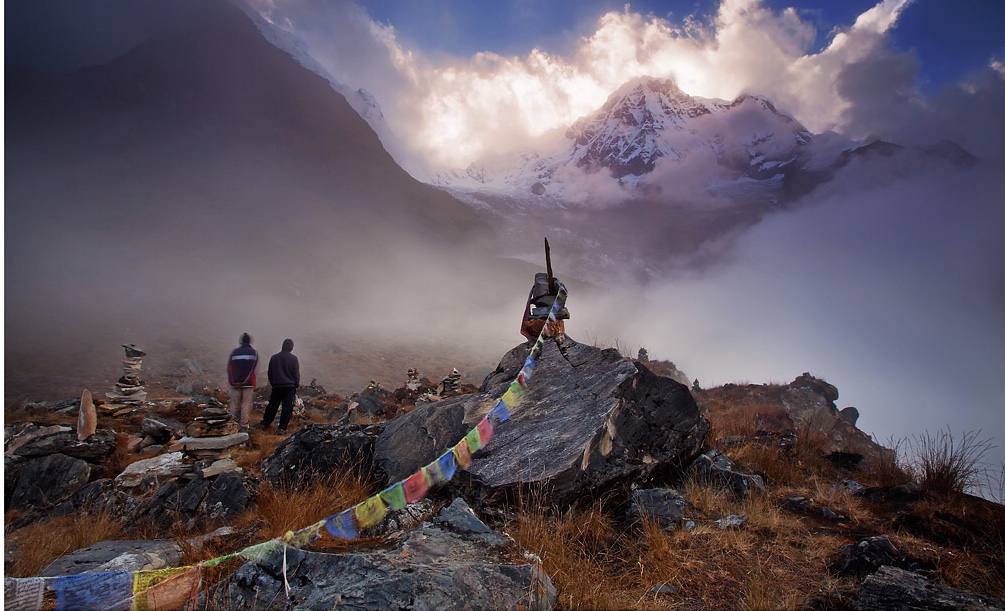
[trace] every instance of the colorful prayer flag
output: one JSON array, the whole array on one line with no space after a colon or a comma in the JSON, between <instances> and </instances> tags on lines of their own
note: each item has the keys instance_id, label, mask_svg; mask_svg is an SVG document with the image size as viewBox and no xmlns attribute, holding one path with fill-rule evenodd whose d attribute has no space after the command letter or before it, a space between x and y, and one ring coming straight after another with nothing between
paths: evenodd
<instances>
[{"instance_id":1,"label":"colorful prayer flag","mask_svg":"<svg viewBox=\"0 0 1005 611\"><path fill-rule=\"evenodd\" d=\"M325 528L332 536L343 539L357 539L357 530L354 521L352 507L338 514L326 518L325 523Z\"/></svg>"},{"instance_id":2,"label":"colorful prayer flag","mask_svg":"<svg viewBox=\"0 0 1005 611\"><path fill-rule=\"evenodd\" d=\"M401 510L405 508L407 503L401 481L397 482L380 493L380 495L389 508L397 510Z\"/></svg>"},{"instance_id":3,"label":"colorful prayer flag","mask_svg":"<svg viewBox=\"0 0 1005 611\"><path fill-rule=\"evenodd\" d=\"M382 521L386 514L387 507L379 495L374 495L354 507L358 524L360 528L368 528L377 525Z\"/></svg>"},{"instance_id":4,"label":"colorful prayer flag","mask_svg":"<svg viewBox=\"0 0 1005 611\"><path fill-rule=\"evenodd\" d=\"M438 460L438 465L446 481L448 481L453 477L456 472L456 464L452 450L451 450L441 456Z\"/></svg>"},{"instance_id":5,"label":"colorful prayer flag","mask_svg":"<svg viewBox=\"0 0 1005 611\"><path fill-rule=\"evenodd\" d=\"M494 433L491 422L487 418L483 418L479 423L475 429L478 433L483 448L492 438Z\"/></svg>"},{"instance_id":6,"label":"colorful prayer flag","mask_svg":"<svg viewBox=\"0 0 1005 611\"><path fill-rule=\"evenodd\" d=\"M271 552L280 548L281 544L278 540L273 539L246 548L239 553L242 557L250 561L260 562Z\"/></svg>"},{"instance_id":7,"label":"colorful prayer flag","mask_svg":"<svg viewBox=\"0 0 1005 611\"><path fill-rule=\"evenodd\" d=\"M510 415L511 415L505 403L501 400L489 411L488 418L496 418L498 422L504 422L509 419Z\"/></svg>"},{"instance_id":8,"label":"colorful prayer flag","mask_svg":"<svg viewBox=\"0 0 1005 611\"><path fill-rule=\"evenodd\" d=\"M472 455L482 448L482 444L478 429L476 428L470 431L465 437L469 451Z\"/></svg>"},{"instance_id":9,"label":"colorful prayer flag","mask_svg":"<svg viewBox=\"0 0 1005 611\"><path fill-rule=\"evenodd\" d=\"M426 475L423 470L416 472L404 481L403 485L406 501L412 503L422 499L427 494L428 488L426 481Z\"/></svg>"},{"instance_id":10,"label":"colorful prayer flag","mask_svg":"<svg viewBox=\"0 0 1005 611\"><path fill-rule=\"evenodd\" d=\"M322 520L310 526L299 530L293 533L289 540L290 545L299 548L304 548L320 538L320 531L326 524L326 520Z\"/></svg>"},{"instance_id":11,"label":"colorful prayer flag","mask_svg":"<svg viewBox=\"0 0 1005 611\"><path fill-rule=\"evenodd\" d=\"M460 466L463 469L467 469L471 463L471 456L467 439L465 438L453 447L453 452L456 460L456 464Z\"/></svg>"},{"instance_id":12,"label":"colorful prayer flag","mask_svg":"<svg viewBox=\"0 0 1005 611\"><path fill-rule=\"evenodd\" d=\"M507 391L502 395L501 400L505 404L510 407L515 407L519 401L519 397L510 389L507 389Z\"/></svg>"},{"instance_id":13,"label":"colorful prayer flag","mask_svg":"<svg viewBox=\"0 0 1005 611\"><path fill-rule=\"evenodd\" d=\"M430 488L437 487L447 483L447 479L442 471L438 461L434 461L423 467L428 477L428 484Z\"/></svg>"},{"instance_id":14,"label":"colorful prayer flag","mask_svg":"<svg viewBox=\"0 0 1005 611\"><path fill-rule=\"evenodd\" d=\"M9 611L40 611L42 607L45 587L45 579L37 576L32 578L4 578L4 603L3 607Z\"/></svg>"},{"instance_id":15,"label":"colorful prayer flag","mask_svg":"<svg viewBox=\"0 0 1005 611\"><path fill-rule=\"evenodd\" d=\"M201 570L200 566L175 568L156 571L137 571L137 580L134 584L134 591L141 579L145 583L151 583L141 591L136 592L132 607L134 611L172 611L190 608L199 595L201 580ZM157 573L154 575L148 575L140 576L140 573Z\"/></svg>"},{"instance_id":16,"label":"colorful prayer flag","mask_svg":"<svg viewBox=\"0 0 1005 611\"><path fill-rule=\"evenodd\" d=\"M56 577L49 582L56 595L55 611L89 611L94 610L131 611L134 591L133 572L117 571Z\"/></svg>"}]
</instances>

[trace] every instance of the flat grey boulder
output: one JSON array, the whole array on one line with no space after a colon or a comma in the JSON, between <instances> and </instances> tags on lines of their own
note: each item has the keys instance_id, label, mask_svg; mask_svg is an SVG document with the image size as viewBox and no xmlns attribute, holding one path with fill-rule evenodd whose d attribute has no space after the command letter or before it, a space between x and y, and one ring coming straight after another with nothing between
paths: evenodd
<instances>
[{"instance_id":1,"label":"flat grey boulder","mask_svg":"<svg viewBox=\"0 0 1005 611\"><path fill-rule=\"evenodd\" d=\"M174 478L190 471L192 467L184 462L183 452L171 452L135 462L127 466L114 480L116 485L125 488L140 486L146 478L151 478L158 480L164 480Z\"/></svg>"},{"instance_id":2,"label":"flat grey boulder","mask_svg":"<svg viewBox=\"0 0 1005 611\"><path fill-rule=\"evenodd\" d=\"M506 422L495 424L493 437L486 447L475 455L470 467L455 476L456 483L472 495L467 498L489 501L514 494L521 485L537 486L548 491L550 502L566 506L574 501L689 462L698 452L709 427L686 386L670 378L659 376L625 358L613 349L602 350L564 337L546 340L522 399ZM390 422L375 444L374 460L394 482L411 474L454 445L484 417L508 389L524 365L532 346L529 341L508 352L476 393L450 398L401 416Z\"/></svg>"},{"instance_id":3,"label":"flat grey boulder","mask_svg":"<svg viewBox=\"0 0 1005 611\"><path fill-rule=\"evenodd\" d=\"M1005 611L1005 605L1000 601L962 590L935 583L924 577L896 567L881 566L876 573L866 578L860 592L857 607L863 611Z\"/></svg>"},{"instance_id":4,"label":"flat grey boulder","mask_svg":"<svg viewBox=\"0 0 1005 611\"><path fill-rule=\"evenodd\" d=\"M417 529L408 532L400 542L386 549L368 549L354 553L332 554L288 548L285 554L286 578L290 587L289 597L285 594L283 570L284 555L281 550L270 553L260 563L250 562L242 566L216 594L214 602L217 607L240 611L323 609L446 611L466 609L522 609L544 611L553 608L557 594L550 580L534 557L524 553L508 538L482 524L462 501L456 501L433 523L425 522Z\"/></svg>"},{"instance_id":5,"label":"flat grey boulder","mask_svg":"<svg viewBox=\"0 0 1005 611\"><path fill-rule=\"evenodd\" d=\"M50 576L73 575L84 573L124 571L153 570L181 565L183 550L176 542L165 540L109 540L97 543L89 547L80 549L59 558L51 563L41 572L41 576Z\"/></svg>"},{"instance_id":6,"label":"flat grey boulder","mask_svg":"<svg viewBox=\"0 0 1005 611\"><path fill-rule=\"evenodd\" d=\"M177 451L212 450L223 450L247 442L250 437L248 433L243 432L239 432L228 435L216 437L184 437L172 444L169 448L172 452Z\"/></svg>"}]
</instances>

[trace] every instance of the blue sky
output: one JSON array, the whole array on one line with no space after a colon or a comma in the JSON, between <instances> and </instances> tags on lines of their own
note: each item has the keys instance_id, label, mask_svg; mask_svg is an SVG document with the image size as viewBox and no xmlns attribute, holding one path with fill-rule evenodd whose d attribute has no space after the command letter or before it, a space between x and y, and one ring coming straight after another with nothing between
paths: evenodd
<instances>
[{"instance_id":1,"label":"blue sky","mask_svg":"<svg viewBox=\"0 0 1005 611\"><path fill-rule=\"evenodd\" d=\"M623 10L625 2L617 0L571 0L475 2L471 0L360 0L374 21L393 26L403 44L430 52L439 52L466 57L485 51L508 55L523 55L536 47L552 53L568 53L578 37L591 33L598 18L606 12ZM930 91L959 80L961 76L984 67L992 55L1005 53L1005 2L998 0L916 0L907 7L890 33L892 47L899 51L915 51L922 67L919 85ZM777 12L792 6L804 20L814 23L820 33L810 51L819 52L828 41L830 31L852 25L857 17L875 4L872 0L811 1L768 0L763 4ZM718 0L644 0L629 3L632 11L677 21L689 15L708 20L720 6Z\"/></svg>"}]
</instances>

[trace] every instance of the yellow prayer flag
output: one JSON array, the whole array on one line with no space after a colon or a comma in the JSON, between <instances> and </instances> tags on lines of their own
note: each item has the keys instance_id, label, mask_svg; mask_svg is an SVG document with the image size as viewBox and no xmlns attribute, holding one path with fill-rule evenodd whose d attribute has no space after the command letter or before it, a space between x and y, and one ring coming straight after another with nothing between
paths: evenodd
<instances>
[{"instance_id":1,"label":"yellow prayer flag","mask_svg":"<svg viewBox=\"0 0 1005 611\"><path fill-rule=\"evenodd\" d=\"M196 566L134 572L133 593L134 597L133 606L134 611L174 611L189 608L190 603L198 596L201 579L201 568Z\"/></svg>"},{"instance_id":2,"label":"yellow prayer flag","mask_svg":"<svg viewBox=\"0 0 1005 611\"><path fill-rule=\"evenodd\" d=\"M374 495L354 507L359 528L367 528L379 524L386 514L387 506L379 495Z\"/></svg>"},{"instance_id":3,"label":"yellow prayer flag","mask_svg":"<svg viewBox=\"0 0 1005 611\"><path fill-rule=\"evenodd\" d=\"M471 456L467 439L465 438L455 445L453 449L457 465L464 469L469 468L471 461Z\"/></svg>"}]
</instances>

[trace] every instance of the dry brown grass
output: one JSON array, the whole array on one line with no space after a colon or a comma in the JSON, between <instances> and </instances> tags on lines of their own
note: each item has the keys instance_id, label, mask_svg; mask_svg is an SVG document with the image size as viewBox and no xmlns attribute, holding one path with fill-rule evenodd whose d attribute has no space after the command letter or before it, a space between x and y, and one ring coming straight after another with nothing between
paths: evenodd
<instances>
[{"instance_id":1,"label":"dry brown grass","mask_svg":"<svg viewBox=\"0 0 1005 611\"><path fill-rule=\"evenodd\" d=\"M120 519L103 513L92 515L73 515L57 517L46 521L36 522L10 533L5 533L5 562L11 545L16 546L10 554L12 562L6 566L5 573L11 577L25 577L37 575L49 564L56 559L68 553L94 544L104 540L124 538L123 524ZM9 512L6 517L9 521L15 515Z\"/></svg>"},{"instance_id":2,"label":"dry brown grass","mask_svg":"<svg viewBox=\"0 0 1005 611\"><path fill-rule=\"evenodd\" d=\"M909 456L907 460L919 483L926 492L945 497L958 497L965 493L978 490L981 486L984 472L981 466L983 456L994 447L989 439L981 437L981 431L965 431L958 437L949 430L932 433L926 432L908 441Z\"/></svg>"},{"instance_id":3,"label":"dry brown grass","mask_svg":"<svg viewBox=\"0 0 1005 611\"><path fill-rule=\"evenodd\" d=\"M716 390L707 402L703 403L705 414L712 426L706 441L709 445L714 446L721 440L727 437L736 435L745 436L753 435L758 429L780 430L792 427L792 422L783 406L776 402L768 402L742 394L742 390L726 391Z\"/></svg>"},{"instance_id":4,"label":"dry brown grass","mask_svg":"<svg viewBox=\"0 0 1005 611\"><path fill-rule=\"evenodd\" d=\"M732 502L729 494L699 482L688 482L682 494L694 505L685 518L697 522L694 530L677 529L669 533L650 521L623 528L607 513L602 503L558 514L531 503L519 508L519 518L509 528L516 541L540 557L558 592L559 609L693 609L716 608L767 610L800 608L806 598L818 592L838 591L848 583L830 576L826 568L831 555L847 541L840 535L812 530L803 518L779 510L768 495L754 495L739 503ZM745 514L749 520L741 530L720 530L715 520L730 514ZM678 589L676 594L659 596L648 594L653 587L663 583Z\"/></svg>"},{"instance_id":5,"label":"dry brown grass","mask_svg":"<svg viewBox=\"0 0 1005 611\"><path fill-rule=\"evenodd\" d=\"M265 484L259 493L255 509L238 521L256 526L259 541L281 536L287 532L308 526L363 500L372 494L369 482L351 471L318 476L310 485L300 489L290 491L278 489Z\"/></svg>"},{"instance_id":6,"label":"dry brown grass","mask_svg":"<svg viewBox=\"0 0 1005 611\"><path fill-rule=\"evenodd\" d=\"M901 485L912 481L912 476L907 468L903 465L902 460L906 444L906 440L902 438L897 439L891 438L884 444L891 452L876 458L866 465L863 470L857 476L857 481L865 486L887 487Z\"/></svg>"}]
</instances>

